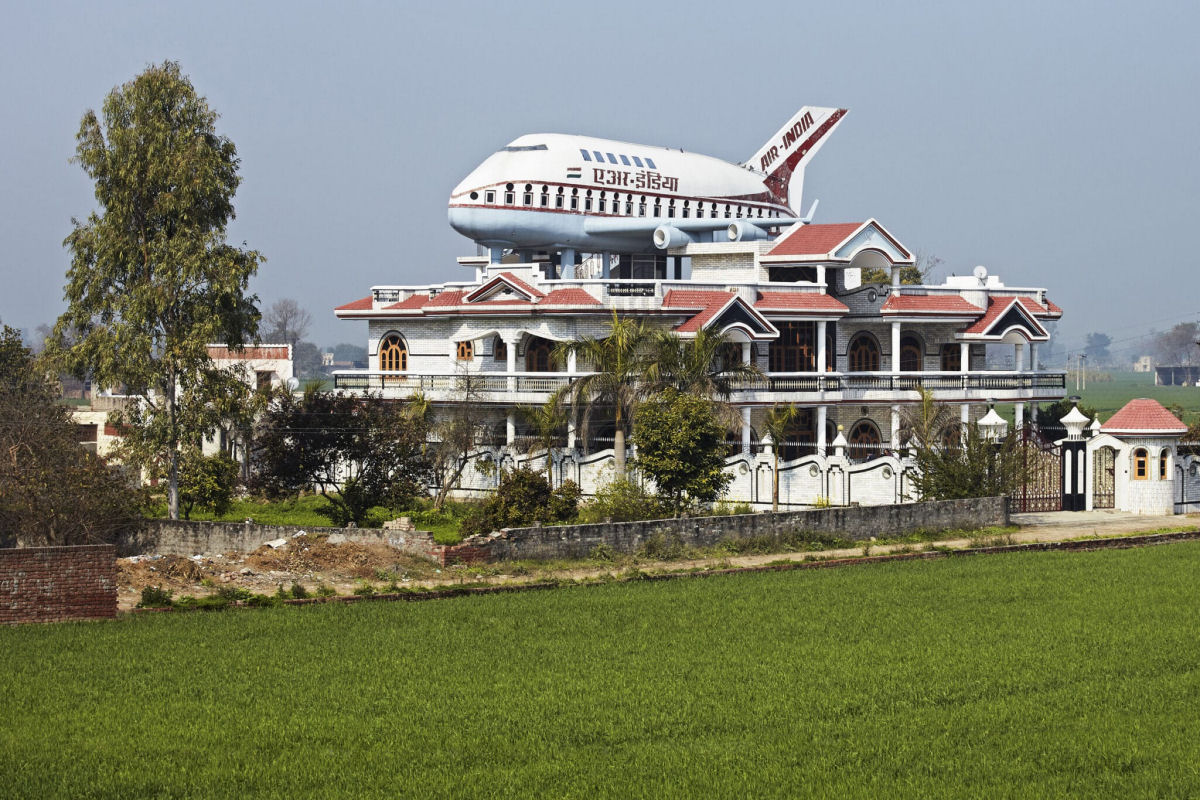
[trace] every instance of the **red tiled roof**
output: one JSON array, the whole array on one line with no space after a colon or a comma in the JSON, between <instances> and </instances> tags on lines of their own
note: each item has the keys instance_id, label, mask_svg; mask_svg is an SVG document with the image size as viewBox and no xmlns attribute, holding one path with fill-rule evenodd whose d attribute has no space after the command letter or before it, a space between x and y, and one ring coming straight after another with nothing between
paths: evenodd
<instances>
[{"instance_id":1,"label":"red tiled roof","mask_svg":"<svg viewBox=\"0 0 1200 800\"><path fill-rule=\"evenodd\" d=\"M809 292L760 292L754 307L759 310L802 311L844 313L848 311L848 307L828 294Z\"/></svg>"},{"instance_id":2,"label":"red tiled roof","mask_svg":"<svg viewBox=\"0 0 1200 800\"><path fill-rule=\"evenodd\" d=\"M1063 312L1062 308L1058 306L1047 298L1046 297L1045 302L1046 307L1050 314L1054 315L1061 316Z\"/></svg>"},{"instance_id":3,"label":"red tiled roof","mask_svg":"<svg viewBox=\"0 0 1200 800\"><path fill-rule=\"evenodd\" d=\"M533 297L544 297L545 293L542 292L526 283L509 272L500 273L500 276L512 284Z\"/></svg>"},{"instance_id":4,"label":"red tiled roof","mask_svg":"<svg viewBox=\"0 0 1200 800\"><path fill-rule=\"evenodd\" d=\"M675 308L694 309L706 308L714 304L719 308L725 304L734 293L726 291L704 290L684 290L672 289L667 291L662 304L662 308Z\"/></svg>"},{"instance_id":5,"label":"red tiled roof","mask_svg":"<svg viewBox=\"0 0 1200 800\"><path fill-rule=\"evenodd\" d=\"M1187 427L1156 400L1148 398L1139 398L1130 401L1100 427L1103 432L1145 433L1150 434L1181 434L1187 432Z\"/></svg>"},{"instance_id":6,"label":"red tiled roof","mask_svg":"<svg viewBox=\"0 0 1200 800\"><path fill-rule=\"evenodd\" d=\"M797 226L777 240L776 244L767 255L772 256L796 256L827 255L865 224L857 221L857 223L811 224Z\"/></svg>"},{"instance_id":7,"label":"red tiled roof","mask_svg":"<svg viewBox=\"0 0 1200 800\"><path fill-rule=\"evenodd\" d=\"M430 308L437 307L444 307L461 305L465 292L461 290L449 290L440 293L425 303L424 307Z\"/></svg>"},{"instance_id":8,"label":"red tiled roof","mask_svg":"<svg viewBox=\"0 0 1200 800\"><path fill-rule=\"evenodd\" d=\"M289 345L269 345L247 346L240 350L230 350L227 345L209 345L207 349L209 357L215 360L271 359L289 359Z\"/></svg>"},{"instance_id":9,"label":"red tiled roof","mask_svg":"<svg viewBox=\"0 0 1200 800\"><path fill-rule=\"evenodd\" d=\"M1005 313L1012 307L1019 305L1032 317L1035 313L1034 309L1042 307L1030 298L1019 298L1009 295L989 295L987 312L978 320L962 332L968 334L985 334L992 325ZM1040 335L1048 335L1034 319L1033 324Z\"/></svg>"},{"instance_id":10,"label":"red tiled roof","mask_svg":"<svg viewBox=\"0 0 1200 800\"><path fill-rule=\"evenodd\" d=\"M983 310L956 294L912 295L892 294L881 307L881 314L932 314L977 315Z\"/></svg>"},{"instance_id":11,"label":"red tiled roof","mask_svg":"<svg viewBox=\"0 0 1200 800\"><path fill-rule=\"evenodd\" d=\"M386 307L385 310L418 310L425 306L429 301L428 294L416 293L403 301L392 304Z\"/></svg>"},{"instance_id":12,"label":"red tiled roof","mask_svg":"<svg viewBox=\"0 0 1200 800\"><path fill-rule=\"evenodd\" d=\"M345 311L370 310L373 306L373 296L367 296L367 297L336 307L334 311Z\"/></svg>"},{"instance_id":13,"label":"red tiled roof","mask_svg":"<svg viewBox=\"0 0 1200 800\"><path fill-rule=\"evenodd\" d=\"M570 305L574 306L585 305L600 305L600 302L585 290L578 288L561 288L553 290L542 299L539 306L554 305Z\"/></svg>"},{"instance_id":14,"label":"red tiled roof","mask_svg":"<svg viewBox=\"0 0 1200 800\"><path fill-rule=\"evenodd\" d=\"M714 303L701 311L678 326L675 330L682 333L694 333L701 329L723 308L724 304L718 304ZM734 296L731 295L725 299L727 303Z\"/></svg>"}]
</instances>

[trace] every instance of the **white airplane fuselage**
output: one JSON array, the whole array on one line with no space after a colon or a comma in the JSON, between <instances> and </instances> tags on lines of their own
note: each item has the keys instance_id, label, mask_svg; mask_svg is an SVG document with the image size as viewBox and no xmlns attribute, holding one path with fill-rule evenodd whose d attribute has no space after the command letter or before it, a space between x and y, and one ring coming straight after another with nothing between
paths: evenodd
<instances>
[{"instance_id":1,"label":"white airplane fuselage","mask_svg":"<svg viewBox=\"0 0 1200 800\"><path fill-rule=\"evenodd\" d=\"M565 134L532 134L521 136L485 160L454 189L449 200L449 221L454 230L487 247L521 250L574 250L582 252L641 252L655 249L655 230L664 227L693 236L724 235L724 229L737 220L795 220L787 190L793 166L801 177L804 163L846 112L838 109L801 109L788 139L786 126L779 140L796 151L785 175L773 179L772 162L779 157L779 146L768 142L754 162L765 171L682 150Z\"/></svg>"}]
</instances>

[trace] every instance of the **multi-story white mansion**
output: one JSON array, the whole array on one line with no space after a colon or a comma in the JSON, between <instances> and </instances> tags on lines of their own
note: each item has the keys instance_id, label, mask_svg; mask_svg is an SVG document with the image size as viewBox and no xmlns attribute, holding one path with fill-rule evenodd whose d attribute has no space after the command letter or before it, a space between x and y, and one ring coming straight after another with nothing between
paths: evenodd
<instances>
[{"instance_id":1,"label":"multi-story white mansion","mask_svg":"<svg viewBox=\"0 0 1200 800\"><path fill-rule=\"evenodd\" d=\"M913 254L875 220L858 223L793 225L773 240L689 244L666 255L593 260L561 274L551 260L520 262L516 255L494 264L485 256L458 259L462 268L474 271L474 280L426 286L379 285L368 296L336 308L338 318L369 321L369 370L336 372L337 387L403 398L419 390L435 404L471 403L495 410L495 451L511 447L522 432L516 405L538 405L582 372L577 363L556 364L552 355L555 342L605 334L614 313L646 316L686 337L705 327L722 331L765 376L735 390L731 403L741 411L741 454L746 467L763 448L757 432L763 414L774 404L794 404L802 411L780 454L791 469L811 462L823 476L836 443L850 468L898 450L902 406L919 400L918 387L931 391L939 402L958 405L963 422L981 417L990 403L1013 403L1019 424L1032 404L1060 399L1065 395L1065 374L1040 369L1037 344L1048 339L1045 323L1062 313L1041 288L1010 288L978 266L969 277L951 277L940 285L903 285L899 270L915 265ZM561 473L594 485L577 471L611 447L611 429L593 426L593 441L581 442L570 430ZM986 345L1011 347L1011 369L986 369ZM867 270L891 276L885 283L862 282ZM762 500L757 490L738 498L738 481L731 492L735 499ZM690 263L690 277L681 278L683 259ZM800 490L791 503L812 502Z\"/></svg>"}]
</instances>

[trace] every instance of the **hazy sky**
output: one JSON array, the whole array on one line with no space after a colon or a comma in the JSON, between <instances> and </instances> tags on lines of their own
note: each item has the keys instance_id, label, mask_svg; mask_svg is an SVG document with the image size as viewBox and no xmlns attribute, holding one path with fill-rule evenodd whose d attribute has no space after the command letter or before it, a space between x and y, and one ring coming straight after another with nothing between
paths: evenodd
<instances>
[{"instance_id":1,"label":"hazy sky","mask_svg":"<svg viewBox=\"0 0 1200 800\"><path fill-rule=\"evenodd\" d=\"M0 3L0 188L0 322L29 329L61 313L70 220L93 209L92 184L71 158L82 113L151 63L175 59L221 117L218 126L238 147L243 178L229 239L260 250L269 258L252 285L264 304L291 296L312 311L314 341L366 343L363 324L336 321L331 309L382 283L421 283L469 277L453 260L475 248L446 224L446 204L451 188L486 156L523 132L567 132L679 147L736 161L749 157L801 104L839 106L851 112L806 172L805 202L820 198L819 223L877 218L906 245L943 258L943 272L965 273L981 263L1011 286L1044 286L1066 312L1059 331L1065 347L1080 347L1087 331L1106 331L1123 348L1141 349L1136 336L1200 318L1194 241L1200 184L1199 3L973 3L919 4L647 2L567 3L165 3Z\"/></svg>"}]
</instances>

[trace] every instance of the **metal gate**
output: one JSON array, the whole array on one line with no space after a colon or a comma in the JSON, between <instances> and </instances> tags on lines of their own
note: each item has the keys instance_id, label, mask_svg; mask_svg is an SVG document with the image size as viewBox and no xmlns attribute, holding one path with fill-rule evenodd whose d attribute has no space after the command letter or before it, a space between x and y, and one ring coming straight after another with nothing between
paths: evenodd
<instances>
[{"instance_id":1,"label":"metal gate","mask_svg":"<svg viewBox=\"0 0 1200 800\"><path fill-rule=\"evenodd\" d=\"M1021 481L1017 486L1010 501L1010 511L1014 513L1057 511L1062 510L1062 455L1059 447L1043 439L1034 427L1028 425L1017 434L1017 458L1021 471Z\"/></svg>"},{"instance_id":2,"label":"metal gate","mask_svg":"<svg viewBox=\"0 0 1200 800\"><path fill-rule=\"evenodd\" d=\"M1092 457L1092 469L1093 483L1092 504L1094 509L1110 509L1115 507L1115 465L1116 449L1109 447L1101 447L1094 451Z\"/></svg>"}]
</instances>

